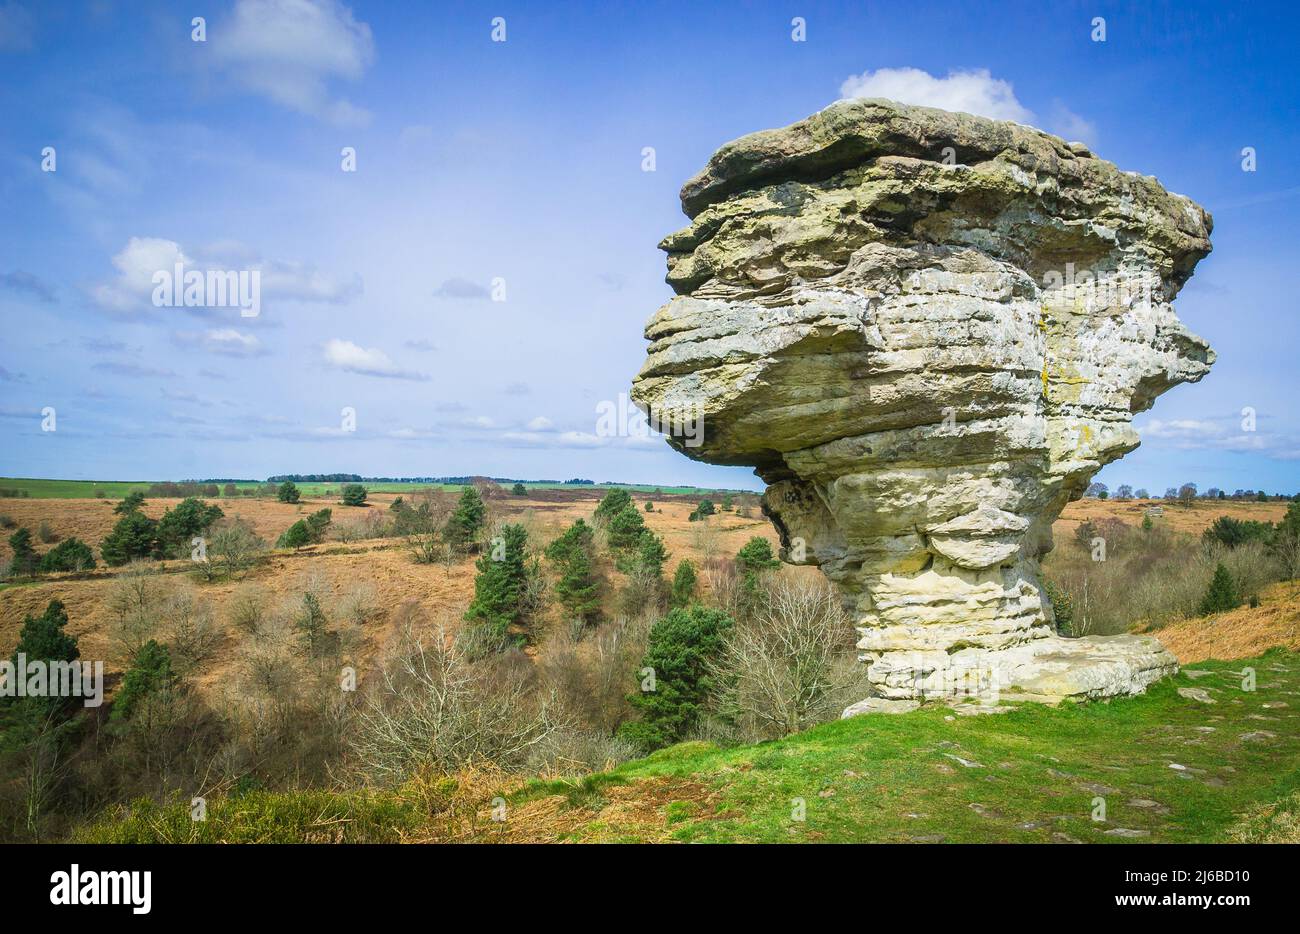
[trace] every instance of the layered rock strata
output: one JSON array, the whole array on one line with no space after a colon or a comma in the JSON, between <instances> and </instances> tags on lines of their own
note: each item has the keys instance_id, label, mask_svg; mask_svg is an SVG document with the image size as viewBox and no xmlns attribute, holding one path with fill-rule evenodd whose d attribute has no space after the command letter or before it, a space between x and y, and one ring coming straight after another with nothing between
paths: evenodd
<instances>
[{"instance_id":1,"label":"layered rock strata","mask_svg":"<svg viewBox=\"0 0 1300 934\"><path fill-rule=\"evenodd\" d=\"M1173 658L1152 638L1062 639L1039 580L1039 558L1052 547L1051 524L1101 467L1139 445L1131 420L1171 386L1203 378L1215 358L1207 343L1183 327L1170 304L1210 246L1211 217L1191 200L1094 156L1086 147L1022 125L873 99L844 100L788 128L758 132L723 146L680 193L690 225L664 239L669 282L677 293L647 323L648 356L633 385L633 401L669 426L700 417L703 431L668 436L679 451L713 464L752 465L767 485L763 507L781 535L783 560L818 566L839 589L859 625L861 653L877 695L888 700L965 693L975 682L1037 699L1130 694L1176 668Z\"/></svg>"}]
</instances>

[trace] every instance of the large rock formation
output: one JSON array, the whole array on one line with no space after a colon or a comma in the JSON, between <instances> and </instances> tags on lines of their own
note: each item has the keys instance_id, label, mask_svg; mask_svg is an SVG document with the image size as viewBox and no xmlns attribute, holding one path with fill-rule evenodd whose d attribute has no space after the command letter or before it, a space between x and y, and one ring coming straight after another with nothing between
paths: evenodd
<instances>
[{"instance_id":1,"label":"large rock formation","mask_svg":"<svg viewBox=\"0 0 1300 934\"><path fill-rule=\"evenodd\" d=\"M1101 467L1139 445L1130 420L1170 387L1204 377L1214 357L1207 344L1180 324L1170 303L1210 247L1211 217L1191 200L1094 156L1085 147L1021 125L878 100L845 100L785 129L762 131L723 146L681 192L690 225L663 240L674 297L648 321L649 356L633 385L634 402L667 424L701 415L704 430L669 437L684 454L712 463L753 465L768 485L764 507L780 533L785 561L817 565L841 590L860 627L862 656L878 697L963 693L975 681L1032 697L1105 696L1136 691L1175 668L1175 661L1152 637L1059 638L1039 582L1038 559L1051 548L1051 523Z\"/></svg>"}]
</instances>

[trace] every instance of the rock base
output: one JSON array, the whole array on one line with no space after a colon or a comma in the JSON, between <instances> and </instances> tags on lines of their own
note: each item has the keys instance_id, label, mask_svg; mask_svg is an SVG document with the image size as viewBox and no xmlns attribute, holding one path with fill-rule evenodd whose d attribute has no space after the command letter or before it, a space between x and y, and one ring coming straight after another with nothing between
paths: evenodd
<instances>
[{"instance_id":1,"label":"rock base","mask_svg":"<svg viewBox=\"0 0 1300 934\"><path fill-rule=\"evenodd\" d=\"M942 652L886 653L877 657L863 656L876 695L846 709L845 716L882 711L902 711L908 701L927 700L957 701L976 700L989 705L1005 701L1055 704L1065 700L1085 700L1139 694L1160 678L1177 673L1177 660L1153 635L1118 635L1071 639L1051 636L999 651L969 649L950 654Z\"/></svg>"}]
</instances>

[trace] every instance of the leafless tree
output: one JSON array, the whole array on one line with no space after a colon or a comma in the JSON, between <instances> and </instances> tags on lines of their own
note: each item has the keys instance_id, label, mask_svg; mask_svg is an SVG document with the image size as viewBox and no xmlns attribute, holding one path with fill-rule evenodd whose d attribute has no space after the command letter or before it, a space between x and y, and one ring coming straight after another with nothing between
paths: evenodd
<instances>
[{"instance_id":1,"label":"leafless tree","mask_svg":"<svg viewBox=\"0 0 1300 934\"><path fill-rule=\"evenodd\" d=\"M766 596L749 619L738 621L725 640L723 652L712 671L720 688L716 699L721 713L736 724L742 734L755 739L776 737L796 732L836 716L845 704L861 697L865 674L855 660L853 627L836 594L827 584L776 575L768 582Z\"/></svg>"},{"instance_id":2,"label":"leafless tree","mask_svg":"<svg viewBox=\"0 0 1300 934\"><path fill-rule=\"evenodd\" d=\"M532 751L569 725L552 698L532 691L521 668L491 676L492 672L484 663L473 663L441 622L426 639L418 637L410 626L403 632L397 649L379 671L379 682L360 710L354 748L367 773L382 781L400 780L422 767L451 771L462 767L490 763L505 769L521 768L530 758Z\"/></svg>"}]
</instances>

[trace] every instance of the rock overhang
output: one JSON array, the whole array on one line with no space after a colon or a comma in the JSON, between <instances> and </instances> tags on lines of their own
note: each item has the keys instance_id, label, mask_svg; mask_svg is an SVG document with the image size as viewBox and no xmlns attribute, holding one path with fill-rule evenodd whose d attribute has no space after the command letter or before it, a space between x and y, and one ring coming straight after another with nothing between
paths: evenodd
<instances>
[{"instance_id":1,"label":"rock overhang","mask_svg":"<svg viewBox=\"0 0 1300 934\"><path fill-rule=\"evenodd\" d=\"M1050 637L1050 612L1038 595L1037 560L1050 546L1050 523L1101 466L1138 446L1130 418L1171 386L1203 378L1214 358L1207 344L1179 323L1170 303L1210 247L1211 217L1190 200L1049 134L1016 124L877 100L842 101L789 127L752 134L724 146L681 191L690 225L664 239L674 297L648 322L648 359L634 382L633 399L646 410L693 410L702 422L702 444L669 443L695 459L753 466L769 484L764 506L782 534L784 557L821 566L859 616L865 658L879 667L885 654L976 645L991 653Z\"/></svg>"}]
</instances>

